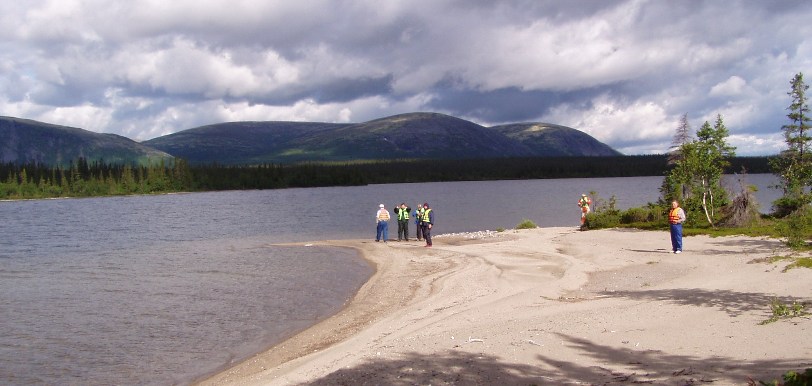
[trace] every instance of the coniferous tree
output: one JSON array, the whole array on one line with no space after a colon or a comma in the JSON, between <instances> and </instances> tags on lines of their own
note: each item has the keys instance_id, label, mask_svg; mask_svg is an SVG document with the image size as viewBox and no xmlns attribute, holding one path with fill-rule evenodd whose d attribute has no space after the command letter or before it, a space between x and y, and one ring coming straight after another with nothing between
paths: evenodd
<instances>
[{"instance_id":1,"label":"coniferous tree","mask_svg":"<svg viewBox=\"0 0 812 386\"><path fill-rule=\"evenodd\" d=\"M672 167L666 176L660 189L665 201L678 200L682 201L683 197L688 194L688 189L685 183L689 176L683 175L685 171L685 167L680 167L679 164L685 157L685 152L692 150L688 146L691 139L691 131L688 119L687 112L681 116L672 141L672 145L668 154L667 165ZM667 202L665 206L671 206Z\"/></svg>"},{"instance_id":2,"label":"coniferous tree","mask_svg":"<svg viewBox=\"0 0 812 386\"><path fill-rule=\"evenodd\" d=\"M785 195L774 203L776 214L781 216L789 214L804 206L810 202L809 187L812 183L812 150L810 146L812 139L809 132L810 128L810 122L809 109L805 93L809 86L805 84L802 73L798 73L790 82L791 88L788 94L791 98L791 104L787 107L790 123L782 126L787 148L777 157L772 160L771 165L774 171L780 178L780 185Z\"/></svg>"},{"instance_id":3,"label":"coniferous tree","mask_svg":"<svg viewBox=\"0 0 812 386\"><path fill-rule=\"evenodd\" d=\"M671 151L669 152L668 163L670 165L674 164L682 158L682 146L688 143L691 139L691 131L686 112L680 119L679 123L672 141Z\"/></svg>"}]
</instances>

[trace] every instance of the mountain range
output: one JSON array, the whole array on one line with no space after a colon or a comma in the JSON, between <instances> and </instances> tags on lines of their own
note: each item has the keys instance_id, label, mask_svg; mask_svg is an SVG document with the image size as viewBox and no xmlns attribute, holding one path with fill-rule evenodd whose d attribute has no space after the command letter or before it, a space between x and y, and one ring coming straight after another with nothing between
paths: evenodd
<instances>
[{"instance_id":1,"label":"mountain range","mask_svg":"<svg viewBox=\"0 0 812 386\"><path fill-rule=\"evenodd\" d=\"M0 162L64 164L80 157L107 162L144 162L163 158L180 157L194 164L224 164L245 165L249 164L410 159L471 159L517 157L572 156L614 156L622 154L577 129L546 123L519 123L487 127L462 119L438 113L407 113L360 123L332 123L265 121L228 122L192 128L139 143L122 136L96 133L80 129L9 117L0 117Z\"/></svg>"},{"instance_id":2,"label":"mountain range","mask_svg":"<svg viewBox=\"0 0 812 386\"><path fill-rule=\"evenodd\" d=\"M21 164L34 163L49 165L65 165L82 157L88 160L101 161L108 163L147 163L151 160L172 158L169 154L119 135L97 133L77 128L50 124L31 120L9 117L0 117L0 162Z\"/></svg>"}]
</instances>

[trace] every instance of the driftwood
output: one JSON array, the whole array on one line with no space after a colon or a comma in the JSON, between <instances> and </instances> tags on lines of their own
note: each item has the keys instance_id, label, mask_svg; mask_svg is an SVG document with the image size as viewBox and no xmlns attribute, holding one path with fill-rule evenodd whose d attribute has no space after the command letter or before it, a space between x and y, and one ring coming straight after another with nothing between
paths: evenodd
<instances>
[{"instance_id":1,"label":"driftwood","mask_svg":"<svg viewBox=\"0 0 812 386\"><path fill-rule=\"evenodd\" d=\"M756 199L752 187L745 184L743 177L739 176L739 180L740 190L725 209L725 216L722 221L723 225L735 227L740 226L744 226L749 224L760 216L759 209L759 205Z\"/></svg>"}]
</instances>

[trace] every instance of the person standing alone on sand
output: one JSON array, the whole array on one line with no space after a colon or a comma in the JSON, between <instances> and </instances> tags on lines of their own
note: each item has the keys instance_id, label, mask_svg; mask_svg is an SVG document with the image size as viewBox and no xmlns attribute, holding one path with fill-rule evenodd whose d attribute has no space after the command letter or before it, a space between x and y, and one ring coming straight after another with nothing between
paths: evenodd
<instances>
[{"instance_id":1,"label":"person standing alone on sand","mask_svg":"<svg viewBox=\"0 0 812 386\"><path fill-rule=\"evenodd\" d=\"M423 204L422 226L423 236L426 241L425 247L432 247L431 230L433 226L434 220L434 214L428 203Z\"/></svg>"},{"instance_id":2,"label":"person standing alone on sand","mask_svg":"<svg viewBox=\"0 0 812 386\"><path fill-rule=\"evenodd\" d=\"M395 213L397 217L398 225L398 241L405 240L403 241L408 241L408 225L410 217L411 208L404 203L403 202L400 206L395 208Z\"/></svg>"},{"instance_id":3,"label":"person standing alone on sand","mask_svg":"<svg viewBox=\"0 0 812 386\"><path fill-rule=\"evenodd\" d=\"M682 223L687 219L684 210L679 206L679 202L677 200L673 200L671 204L671 209L669 213L670 233L673 253L678 254L682 252Z\"/></svg>"},{"instance_id":4,"label":"person standing alone on sand","mask_svg":"<svg viewBox=\"0 0 812 386\"><path fill-rule=\"evenodd\" d=\"M387 242L388 236L388 222L390 219L390 213L385 208L384 204L380 204L379 209L376 214L376 225L377 223L376 232L376 242L379 242L382 238L384 242Z\"/></svg>"},{"instance_id":5,"label":"person standing alone on sand","mask_svg":"<svg viewBox=\"0 0 812 386\"><path fill-rule=\"evenodd\" d=\"M581 225L583 226L585 223L586 216L590 211L591 200L589 198L586 194L582 194L582 195L578 202L578 206L581 208Z\"/></svg>"}]
</instances>

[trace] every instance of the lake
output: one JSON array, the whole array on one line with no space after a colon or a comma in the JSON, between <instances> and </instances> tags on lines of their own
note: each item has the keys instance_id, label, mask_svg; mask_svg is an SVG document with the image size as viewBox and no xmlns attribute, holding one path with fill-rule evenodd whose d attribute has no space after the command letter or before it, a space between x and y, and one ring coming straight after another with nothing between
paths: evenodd
<instances>
[{"instance_id":1,"label":"lake","mask_svg":"<svg viewBox=\"0 0 812 386\"><path fill-rule=\"evenodd\" d=\"M436 214L435 234L512 228L526 218L543 227L579 226L580 213L576 203L580 194L595 191L602 198L616 197L618 208L625 209L657 201L662 177L632 177L398 184L256 191L238 191L142 196L0 202L0 331L0 383L7 385L93 384L154 385L182 384L248 357L338 311L372 274L372 268L353 251L339 248L279 247L272 243L375 237L374 215L380 202L390 209L403 201L411 206L428 201ZM773 175L747 175L747 183L758 186L757 198L769 211L769 203L780 195L767 187L776 183ZM396 236L396 226L390 225L390 237Z\"/></svg>"}]
</instances>

